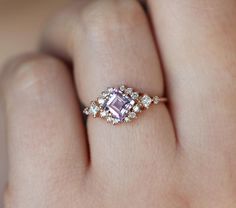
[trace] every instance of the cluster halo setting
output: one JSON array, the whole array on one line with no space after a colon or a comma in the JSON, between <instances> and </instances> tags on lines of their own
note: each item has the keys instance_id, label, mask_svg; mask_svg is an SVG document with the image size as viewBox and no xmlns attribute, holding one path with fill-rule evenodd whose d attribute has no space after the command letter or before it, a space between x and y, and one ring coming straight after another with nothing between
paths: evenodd
<instances>
[{"instance_id":1,"label":"cluster halo setting","mask_svg":"<svg viewBox=\"0 0 236 208\"><path fill-rule=\"evenodd\" d=\"M137 118L137 115L146 109L147 109L153 104L159 104L168 100L165 98L161 98L158 96L150 96L146 94L139 93L135 91L131 88L124 85L119 86L121 87L110 87L101 93L96 100L91 102L89 106L84 109L83 113L87 115L91 115L94 117L99 117L107 120L107 122L114 124L129 122Z\"/></svg>"}]
</instances>

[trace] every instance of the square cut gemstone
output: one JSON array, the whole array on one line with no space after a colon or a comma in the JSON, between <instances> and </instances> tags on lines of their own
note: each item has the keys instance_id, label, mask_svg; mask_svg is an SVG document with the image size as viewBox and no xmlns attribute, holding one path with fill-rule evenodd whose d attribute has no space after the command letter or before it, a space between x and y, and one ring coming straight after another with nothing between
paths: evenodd
<instances>
[{"instance_id":1,"label":"square cut gemstone","mask_svg":"<svg viewBox=\"0 0 236 208\"><path fill-rule=\"evenodd\" d=\"M119 121L123 121L134 104L135 103L134 100L133 100L127 96L122 94L122 92L116 89L115 89L113 93L111 93L111 95L106 104L105 103L105 108L109 110L112 115L112 117L118 119Z\"/></svg>"}]
</instances>

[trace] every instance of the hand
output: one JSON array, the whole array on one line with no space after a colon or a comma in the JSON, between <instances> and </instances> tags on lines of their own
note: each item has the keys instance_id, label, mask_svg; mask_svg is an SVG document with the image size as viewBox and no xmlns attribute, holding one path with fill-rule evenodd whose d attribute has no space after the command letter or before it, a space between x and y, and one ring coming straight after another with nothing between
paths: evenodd
<instances>
[{"instance_id":1,"label":"hand","mask_svg":"<svg viewBox=\"0 0 236 208\"><path fill-rule=\"evenodd\" d=\"M20 56L7 64L1 76L1 98L5 114L5 123L9 149L9 183L6 192L5 208L79 208L122 208L190 208L236 208L236 92L236 1L204 0L197 1L189 0L170 1L164 0L148 0L150 19L145 13L139 3L133 0L80 0L63 11L52 20L44 34L42 43L43 53L37 53ZM124 83L150 95L167 95L169 100L168 105L160 104L149 109L133 122L121 125L113 126L100 119L89 118L85 127L80 110L78 98L83 105L87 105L106 87L119 85ZM73 67L65 64L69 62L73 63Z\"/></svg>"}]
</instances>

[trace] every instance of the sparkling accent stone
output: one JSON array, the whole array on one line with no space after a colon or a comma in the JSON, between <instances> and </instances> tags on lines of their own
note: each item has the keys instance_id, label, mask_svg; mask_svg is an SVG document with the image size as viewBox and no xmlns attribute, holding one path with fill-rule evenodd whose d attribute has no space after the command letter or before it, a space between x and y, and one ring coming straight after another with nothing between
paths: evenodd
<instances>
[{"instance_id":1,"label":"sparkling accent stone","mask_svg":"<svg viewBox=\"0 0 236 208\"><path fill-rule=\"evenodd\" d=\"M133 106L135 102L130 98L122 93L120 90L117 89L116 88L110 96L106 104L104 105L106 110L109 110L113 118L120 120L118 121L120 122L124 120L124 119L127 115L129 111Z\"/></svg>"},{"instance_id":2,"label":"sparkling accent stone","mask_svg":"<svg viewBox=\"0 0 236 208\"><path fill-rule=\"evenodd\" d=\"M104 97L107 97L110 93L106 90L107 91L104 91L100 94Z\"/></svg>"},{"instance_id":3,"label":"sparkling accent stone","mask_svg":"<svg viewBox=\"0 0 236 208\"><path fill-rule=\"evenodd\" d=\"M129 114L129 118L133 119L136 118L136 113L134 112L130 112Z\"/></svg>"},{"instance_id":4,"label":"sparkling accent stone","mask_svg":"<svg viewBox=\"0 0 236 208\"><path fill-rule=\"evenodd\" d=\"M138 104L133 107L133 111L137 113L141 111L140 106Z\"/></svg>"},{"instance_id":5,"label":"sparkling accent stone","mask_svg":"<svg viewBox=\"0 0 236 208\"><path fill-rule=\"evenodd\" d=\"M158 96L154 96L153 99L154 104L158 104L160 102L160 98Z\"/></svg>"},{"instance_id":6,"label":"sparkling accent stone","mask_svg":"<svg viewBox=\"0 0 236 208\"><path fill-rule=\"evenodd\" d=\"M120 86L120 90L123 92L124 92L126 88L125 85L121 85L123 86Z\"/></svg>"},{"instance_id":7,"label":"sparkling accent stone","mask_svg":"<svg viewBox=\"0 0 236 208\"><path fill-rule=\"evenodd\" d=\"M89 113L93 115L95 118L100 109L95 102L92 102L89 109Z\"/></svg>"},{"instance_id":8,"label":"sparkling accent stone","mask_svg":"<svg viewBox=\"0 0 236 208\"><path fill-rule=\"evenodd\" d=\"M107 87L107 91L110 93L112 93L114 89L111 87L109 87L108 89Z\"/></svg>"},{"instance_id":9,"label":"sparkling accent stone","mask_svg":"<svg viewBox=\"0 0 236 208\"><path fill-rule=\"evenodd\" d=\"M137 92L133 92L131 95L132 99L136 99L135 100L139 97L139 95Z\"/></svg>"},{"instance_id":10,"label":"sparkling accent stone","mask_svg":"<svg viewBox=\"0 0 236 208\"><path fill-rule=\"evenodd\" d=\"M106 100L102 97L99 97L98 100L97 100L100 105L103 105L104 104Z\"/></svg>"},{"instance_id":11,"label":"sparkling accent stone","mask_svg":"<svg viewBox=\"0 0 236 208\"><path fill-rule=\"evenodd\" d=\"M125 91L126 94L131 95L131 94L133 91L133 89L131 88L127 88Z\"/></svg>"},{"instance_id":12,"label":"sparkling accent stone","mask_svg":"<svg viewBox=\"0 0 236 208\"><path fill-rule=\"evenodd\" d=\"M125 117L124 121L126 122L130 122L132 120L128 117Z\"/></svg>"},{"instance_id":13,"label":"sparkling accent stone","mask_svg":"<svg viewBox=\"0 0 236 208\"><path fill-rule=\"evenodd\" d=\"M112 122L113 120L113 118L111 117L107 117L107 122Z\"/></svg>"},{"instance_id":14,"label":"sparkling accent stone","mask_svg":"<svg viewBox=\"0 0 236 208\"><path fill-rule=\"evenodd\" d=\"M145 108L148 108L152 102L152 98L147 95L144 95L141 100L141 102Z\"/></svg>"},{"instance_id":15,"label":"sparkling accent stone","mask_svg":"<svg viewBox=\"0 0 236 208\"><path fill-rule=\"evenodd\" d=\"M113 125L118 124L120 122L119 119L117 119L113 118L112 121Z\"/></svg>"},{"instance_id":16,"label":"sparkling accent stone","mask_svg":"<svg viewBox=\"0 0 236 208\"><path fill-rule=\"evenodd\" d=\"M101 113L100 111L100 115L102 118L107 117L108 113L106 111L102 111Z\"/></svg>"},{"instance_id":17,"label":"sparkling accent stone","mask_svg":"<svg viewBox=\"0 0 236 208\"><path fill-rule=\"evenodd\" d=\"M89 108L87 106L83 111L84 114L89 115Z\"/></svg>"}]
</instances>

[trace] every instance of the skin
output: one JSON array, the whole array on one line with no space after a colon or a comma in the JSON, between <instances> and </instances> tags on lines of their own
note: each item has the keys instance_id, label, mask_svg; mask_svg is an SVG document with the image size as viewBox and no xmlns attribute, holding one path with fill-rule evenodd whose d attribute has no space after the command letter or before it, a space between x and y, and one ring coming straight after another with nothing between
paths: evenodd
<instances>
[{"instance_id":1,"label":"skin","mask_svg":"<svg viewBox=\"0 0 236 208\"><path fill-rule=\"evenodd\" d=\"M38 41L41 36L42 29L50 17L57 11L65 6L68 0L42 0L38 1L22 0L0 0L0 47L0 74L3 69L3 66L8 59L14 56L30 51L34 51L38 49ZM3 198L2 200L3 191L6 185L7 177L7 146L6 148L7 139L4 135L4 123L2 120L2 112L0 107L0 207L3 208Z\"/></svg>"},{"instance_id":2,"label":"skin","mask_svg":"<svg viewBox=\"0 0 236 208\"><path fill-rule=\"evenodd\" d=\"M90 208L94 207L115 208L125 207L176 208L232 208L236 206L236 98L235 93L236 27L236 2L232 0L223 1L219 0L176 0L172 1L160 0L150 0L146 2L149 8L149 19L137 1L133 0L100 0L86 1L80 0L57 15L50 23L43 35L41 52L20 56L6 64L1 75L1 98L4 111L9 153L9 182L5 195L5 208L52 207L79 207ZM169 100L167 105L161 104L148 110L132 123L116 126L110 125L100 119L88 118L87 125L84 125L79 104L88 105L105 87L120 85L121 82L149 94L167 96ZM68 62L73 62L73 69L69 66Z\"/></svg>"}]
</instances>

